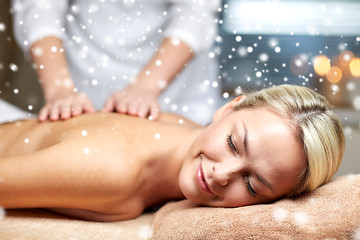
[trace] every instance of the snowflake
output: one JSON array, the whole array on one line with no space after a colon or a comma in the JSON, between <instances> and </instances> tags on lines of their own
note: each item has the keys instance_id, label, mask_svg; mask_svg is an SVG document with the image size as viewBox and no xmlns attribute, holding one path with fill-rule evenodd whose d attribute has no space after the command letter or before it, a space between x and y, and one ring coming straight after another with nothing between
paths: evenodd
<instances>
[{"instance_id":1,"label":"snowflake","mask_svg":"<svg viewBox=\"0 0 360 240\"><path fill-rule=\"evenodd\" d=\"M0 22L0 32L5 31L6 27L4 23Z\"/></svg>"},{"instance_id":2,"label":"snowflake","mask_svg":"<svg viewBox=\"0 0 360 240\"><path fill-rule=\"evenodd\" d=\"M158 140L161 138L161 134L160 133L156 133L155 135L155 139Z\"/></svg>"},{"instance_id":3,"label":"snowflake","mask_svg":"<svg viewBox=\"0 0 360 240\"><path fill-rule=\"evenodd\" d=\"M156 60L156 64L155 62L156 66L161 66L162 65L162 61L160 60Z\"/></svg>"},{"instance_id":4,"label":"snowflake","mask_svg":"<svg viewBox=\"0 0 360 240\"><path fill-rule=\"evenodd\" d=\"M263 74L259 71L256 72L256 77L260 78L262 75Z\"/></svg>"},{"instance_id":5,"label":"snowflake","mask_svg":"<svg viewBox=\"0 0 360 240\"><path fill-rule=\"evenodd\" d=\"M184 112L188 112L189 109L188 106L182 106L182 111Z\"/></svg>"},{"instance_id":6,"label":"snowflake","mask_svg":"<svg viewBox=\"0 0 360 240\"><path fill-rule=\"evenodd\" d=\"M302 212L298 212L300 213L295 214L294 218L295 224L300 225L298 226L304 225L308 223L309 218L307 214Z\"/></svg>"},{"instance_id":7,"label":"snowflake","mask_svg":"<svg viewBox=\"0 0 360 240\"><path fill-rule=\"evenodd\" d=\"M84 147L83 149L83 153L86 155L88 155L92 152L91 151L88 147Z\"/></svg>"},{"instance_id":8,"label":"snowflake","mask_svg":"<svg viewBox=\"0 0 360 240\"><path fill-rule=\"evenodd\" d=\"M267 62L269 58L268 54L264 53L261 53L259 56L259 60L262 62Z\"/></svg>"},{"instance_id":9,"label":"snowflake","mask_svg":"<svg viewBox=\"0 0 360 240\"><path fill-rule=\"evenodd\" d=\"M145 226L141 226L139 230L138 237L142 239L149 239L151 238L153 233L151 227L147 225L143 225Z\"/></svg>"},{"instance_id":10,"label":"snowflake","mask_svg":"<svg viewBox=\"0 0 360 240\"><path fill-rule=\"evenodd\" d=\"M161 89L165 89L167 85L167 84L166 80L159 80L157 83L158 88Z\"/></svg>"},{"instance_id":11,"label":"snowflake","mask_svg":"<svg viewBox=\"0 0 360 240\"><path fill-rule=\"evenodd\" d=\"M360 111L360 96L356 96L353 101L353 104L354 108L358 111Z\"/></svg>"},{"instance_id":12,"label":"snowflake","mask_svg":"<svg viewBox=\"0 0 360 240\"><path fill-rule=\"evenodd\" d=\"M354 91L356 88L356 84L353 82L348 82L346 85L347 90L350 91Z\"/></svg>"},{"instance_id":13,"label":"snowflake","mask_svg":"<svg viewBox=\"0 0 360 240\"><path fill-rule=\"evenodd\" d=\"M179 46L180 44L180 39L176 38L171 38L171 43L175 46Z\"/></svg>"},{"instance_id":14,"label":"snowflake","mask_svg":"<svg viewBox=\"0 0 360 240\"><path fill-rule=\"evenodd\" d=\"M33 50L34 55L37 56L41 56L43 53L43 49L40 47L35 47Z\"/></svg>"},{"instance_id":15,"label":"snowflake","mask_svg":"<svg viewBox=\"0 0 360 240\"><path fill-rule=\"evenodd\" d=\"M13 72L17 72L19 68L18 67L16 64L12 63L11 64L10 62L9 67Z\"/></svg>"},{"instance_id":16,"label":"snowflake","mask_svg":"<svg viewBox=\"0 0 360 240\"><path fill-rule=\"evenodd\" d=\"M273 38L271 38L268 43L270 47L275 48L277 46L278 46L279 43L277 39Z\"/></svg>"},{"instance_id":17,"label":"snowflake","mask_svg":"<svg viewBox=\"0 0 360 240\"><path fill-rule=\"evenodd\" d=\"M285 220L288 214L287 210L286 210L283 208L277 208L273 210L273 216L275 221L280 222L281 222Z\"/></svg>"},{"instance_id":18,"label":"snowflake","mask_svg":"<svg viewBox=\"0 0 360 240\"><path fill-rule=\"evenodd\" d=\"M245 57L247 54L247 50L245 46L242 46L238 48L238 52L237 50L239 56L241 57Z\"/></svg>"}]
</instances>

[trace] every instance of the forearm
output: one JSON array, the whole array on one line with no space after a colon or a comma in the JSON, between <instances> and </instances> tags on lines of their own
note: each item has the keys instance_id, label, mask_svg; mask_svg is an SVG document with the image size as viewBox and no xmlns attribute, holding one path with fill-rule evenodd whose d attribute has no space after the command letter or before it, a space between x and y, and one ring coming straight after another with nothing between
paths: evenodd
<instances>
[{"instance_id":1,"label":"forearm","mask_svg":"<svg viewBox=\"0 0 360 240\"><path fill-rule=\"evenodd\" d=\"M48 102L59 93L63 91L68 92L72 92L75 87L70 74L62 42L61 40L55 37L47 37L36 42L31 46L30 51L31 57L35 65L36 71L39 77L40 81L44 94L45 100Z\"/></svg>"},{"instance_id":2,"label":"forearm","mask_svg":"<svg viewBox=\"0 0 360 240\"><path fill-rule=\"evenodd\" d=\"M115 176L111 172L114 167L104 167L102 161L95 160L91 161L84 157L81 151L73 150L76 148L66 144L58 144L43 150L23 155L10 157L0 158L0 175L2 180L0 183L0 206L7 208L73 208L104 212L113 210L107 205L115 200L121 199L121 190L114 191ZM120 196L114 194L120 192Z\"/></svg>"},{"instance_id":3,"label":"forearm","mask_svg":"<svg viewBox=\"0 0 360 240\"><path fill-rule=\"evenodd\" d=\"M135 83L142 87L144 87L153 92L159 95L172 81L176 76L186 65L193 57L193 53L190 47L185 43L178 39L172 38L166 38L160 45L158 50L149 62L137 76Z\"/></svg>"}]
</instances>

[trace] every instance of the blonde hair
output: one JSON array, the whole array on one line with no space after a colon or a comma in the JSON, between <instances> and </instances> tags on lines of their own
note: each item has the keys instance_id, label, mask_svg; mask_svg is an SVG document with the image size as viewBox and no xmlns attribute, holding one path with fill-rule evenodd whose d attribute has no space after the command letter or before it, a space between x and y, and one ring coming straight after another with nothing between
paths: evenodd
<instances>
[{"instance_id":1,"label":"blonde hair","mask_svg":"<svg viewBox=\"0 0 360 240\"><path fill-rule=\"evenodd\" d=\"M342 129L341 123L334 113L333 108L323 96L306 87L291 85L280 85L280 86L264 89L258 92L248 93L243 101L233 107L235 111L243 108L264 107L289 120L290 125L295 131L296 136L303 147L307 162L307 166L300 174L298 184L288 196L295 196L304 192L308 192L329 181L337 171L341 163L345 147L345 140Z\"/></svg>"}]
</instances>

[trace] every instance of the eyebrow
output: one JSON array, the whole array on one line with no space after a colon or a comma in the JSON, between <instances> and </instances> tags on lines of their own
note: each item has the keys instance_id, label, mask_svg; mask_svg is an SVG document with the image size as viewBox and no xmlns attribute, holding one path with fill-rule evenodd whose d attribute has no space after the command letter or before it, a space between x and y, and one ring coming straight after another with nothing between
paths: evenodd
<instances>
[{"instance_id":1,"label":"eyebrow","mask_svg":"<svg viewBox=\"0 0 360 240\"><path fill-rule=\"evenodd\" d=\"M244 122L242 120L244 131L244 137L243 144L244 150L246 155L248 155L248 131L246 126ZM274 190L271 184L259 175L257 174L255 174L258 180L264 184L266 186L273 192L274 192Z\"/></svg>"}]
</instances>

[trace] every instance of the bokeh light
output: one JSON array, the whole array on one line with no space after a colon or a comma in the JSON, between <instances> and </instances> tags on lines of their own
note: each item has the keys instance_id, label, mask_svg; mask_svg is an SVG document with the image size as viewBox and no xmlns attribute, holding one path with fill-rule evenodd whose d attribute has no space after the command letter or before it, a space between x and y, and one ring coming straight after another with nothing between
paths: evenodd
<instances>
[{"instance_id":1,"label":"bokeh light","mask_svg":"<svg viewBox=\"0 0 360 240\"><path fill-rule=\"evenodd\" d=\"M339 67L335 66L331 67L330 69L326 75L329 82L334 83L335 83L339 82L342 78L342 71Z\"/></svg>"},{"instance_id":2,"label":"bokeh light","mask_svg":"<svg viewBox=\"0 0 360 240\"><path fill-rule=\"evenodd\" d=\"M299 55L295 55L291 60L290 64L290 68L291 72L295 75L303 75L307 74L309 70L309 66L308 62L309 62L308 58L306 54L301 54Z\"/></svg>"},{"instance_id":3,"label":"bokeh light","mask_svg":"<svg viewBox=\"0 0 360 240\"><path fill-rule=\"evenodd\" d=\"M325 76L330 70L331 66L330 61L328 57L324 55L319 55L315 57L313 61L314 69L317 74L321 76Z\"/></svg>"},{"instance_id":4,"label":"bokeh light","mask_svg":"<svg viewBox=\"0 0 360 240\"><path fill-rule=\"evenodd\" d=\"M355 77L360 77L360 58L355 58L350 61L349 66L351 74Z\"/></svg>"},{"instance_id":5,"label":"bokeh light","mask_svg":"<svg viewBox=\"0 0 360 240\"><path fill-rule=\"evenodd\" d=\"M354 55L351 51L345 50L346 51L342 51L339 56L339 60L341 65L346 67L350 65L349 64L354 57Z\"/></svg>"}]
</instances>

